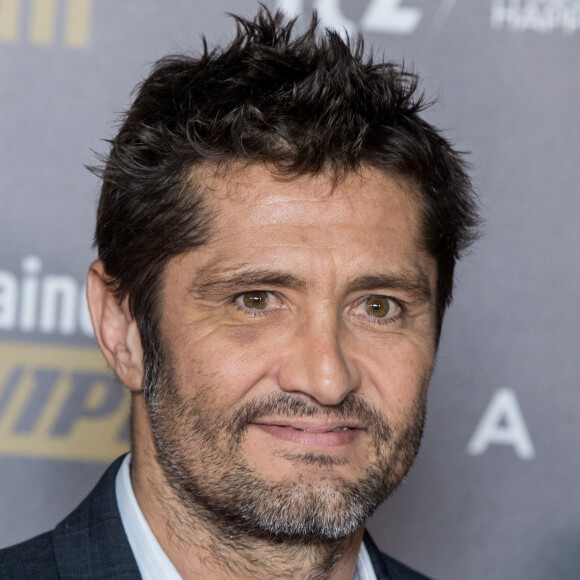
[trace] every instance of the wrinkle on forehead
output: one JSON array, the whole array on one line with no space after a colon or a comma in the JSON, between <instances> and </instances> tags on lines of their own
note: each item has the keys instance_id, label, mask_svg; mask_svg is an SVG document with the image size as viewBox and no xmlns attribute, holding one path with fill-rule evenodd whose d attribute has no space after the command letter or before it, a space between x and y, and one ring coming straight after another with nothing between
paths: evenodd
<instances>
[{"instance_id":1,"label":"wrinkle on forehead","mask_svg":"<svg viewBox=\"0 0 580 580\"><path fill-rule=\"evenodd\" d=\"M213 188L218 210L228 207L239 211L222 213L230 219L220 220L224 226L237 228L242 210L244 219L252 220L254 211L260 215L260 226L266 228L270 225L284 224L297 230L323 224L320 218L324 214L326 226L338 225L353 229L361 229L363 216L377 208L379 212L388 203L390 213L396 219L385 221L384 226L390 228L398 222L402 222L415 231L419 229L419 206L412 184L393 178L370 168L367 175L350 174L338 186L322 176L300 176L291 181L281 182L274 180L263 168L251 167L248 173L240 174L238 179L231 178Z\"/></svg>"}]
</instances>

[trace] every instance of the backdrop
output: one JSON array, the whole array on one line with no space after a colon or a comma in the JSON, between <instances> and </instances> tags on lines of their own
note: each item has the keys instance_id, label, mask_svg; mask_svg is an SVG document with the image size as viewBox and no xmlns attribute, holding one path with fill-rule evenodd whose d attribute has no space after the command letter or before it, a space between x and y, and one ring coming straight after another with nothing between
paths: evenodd
<instances>
[{"instance_id":1,"label":"backdrop","mask_svg":"<svg viewBox=\"0 0 580 580\"><path fill-rule=\"evenodd\" d=\"M428 115L460 149L468 151L487 222L485 236L458 268L455 302L447 315L436 373L431 388L428 422L422 452L403 485L371 521L370 528L382 549L438 579L563 579L580 577L580 497L576 490L580 472L578 404L580 365L580 249L578 172L580 144L580 0L269 0L266 5L308 18L314 7L326 25L362 32L378 53L412 64L424 79L423 87L439 102ZM83 296L85 271L94 254L91 241L99 182L85 169L106 146L102 140L114 135L116 114L129 105L131 91L156 59L169 52L199 49L202 32L212 44L230 37L234 27L226 11L252 16L258 7L254 0L0 0L0 546L6 546L52 527L83 498L112 459L127 448L128 398L107 371L92 337Z\"/></svg>"}]
</instances>

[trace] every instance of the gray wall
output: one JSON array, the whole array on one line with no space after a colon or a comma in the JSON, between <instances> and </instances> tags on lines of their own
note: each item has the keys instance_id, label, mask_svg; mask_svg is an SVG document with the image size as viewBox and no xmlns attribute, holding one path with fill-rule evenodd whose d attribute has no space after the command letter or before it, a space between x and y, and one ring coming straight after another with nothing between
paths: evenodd
<instances>
[{"instance_id":1,"label":"gray wall","mask_svg":"<svg viewBox=\"0 0 580 580\"><path fill-rule=\"evenodd\" d=\"M580 501L576 482L580 473L578 403L580 367L580 249L578 172L580 144L580 0L271 0L265 4L307 14L315 6L326 24L362 31L379 52L414 65L424 78L424 88L440 99L428 118L442 127L461 150L468 150L487 221L486 234L458 269L455 301L446 319L436 374L431 388L428 424L423 449L407 480L369 525L381 548L439 579L539 579L580 577ZM0 547L52 527L87 493L110 459L127 448L127 398L106 371L89 332L81 296L87 264L95 256L90 244L99 182L82 167L107 148L100 140L113 135L115 114L128 106L131 90L153 61L167 52L200 48L199 35L204 32L211 43L228 37L234 28L224 12L255 13L255 1L213 0L0 0L0 474Z\"/></svg>"}]
</instances>

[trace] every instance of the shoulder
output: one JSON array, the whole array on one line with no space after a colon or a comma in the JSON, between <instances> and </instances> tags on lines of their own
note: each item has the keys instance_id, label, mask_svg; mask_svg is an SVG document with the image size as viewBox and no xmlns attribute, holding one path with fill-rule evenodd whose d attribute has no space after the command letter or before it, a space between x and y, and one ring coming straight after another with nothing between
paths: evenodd
<instances>
[{"instance_id":1,"label":"shoulder","mask_svg":"<svg viewBox=\"0 0 580 580\"><path fill-rule=\"evenodd\" d=\"M116 474L123 459L123 456L111 465L93 490L85 500L53 530L22 543L0 551L0 580L27 580L31 579L56 580L62 577L72 579L87 578L105 578L113 580L140 578L139 572L126 537L116 502L115 485Z\"/></svg>"},{"instance_id":2,"label":"shoulder","mask_svg":"<svg viewBox=\"0 0 580 580\"><path fill-rule=\"evenodd\" d=\"M5 580L23 580L37 578L42 578L48 580L59 579L59 575L50 533L45 533L22 543L0 550L0 579Z\"/></svg>"},{"instance_id":3,"label":"shoulder","mask_svg":"<svg viewBox=\"0 0 580 580\"><path fill-rule=\"evenodd\" d=\"M366 547L378 580L430 580L428 577L416 571L397 560L387 555L380 551L367 531L365 531L364 539L364 543Z\"/></svg>"}]
</instances>

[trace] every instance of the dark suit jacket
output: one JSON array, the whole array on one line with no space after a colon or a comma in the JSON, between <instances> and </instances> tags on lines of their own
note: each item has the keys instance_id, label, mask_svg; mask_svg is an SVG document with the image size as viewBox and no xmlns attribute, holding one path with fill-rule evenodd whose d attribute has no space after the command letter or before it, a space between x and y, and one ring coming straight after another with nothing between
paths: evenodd
<instances>
[{"instance_id":1,"label":"dark suit jacket","mask_svg":"<svg viewBox=\"0 0 580 580\"><path fill-rule=\"evenodd\" d=\"M52 531L12 547L0 551L0 580L141 580L140 574L123 527L116 501L115 488L115 479L123 457L112 464L86 499ZM365 533L365 543L375 570L378 580L426 580L425 576L421 575L380 552L369 535Z\"/></svg>"}]
</instances>

